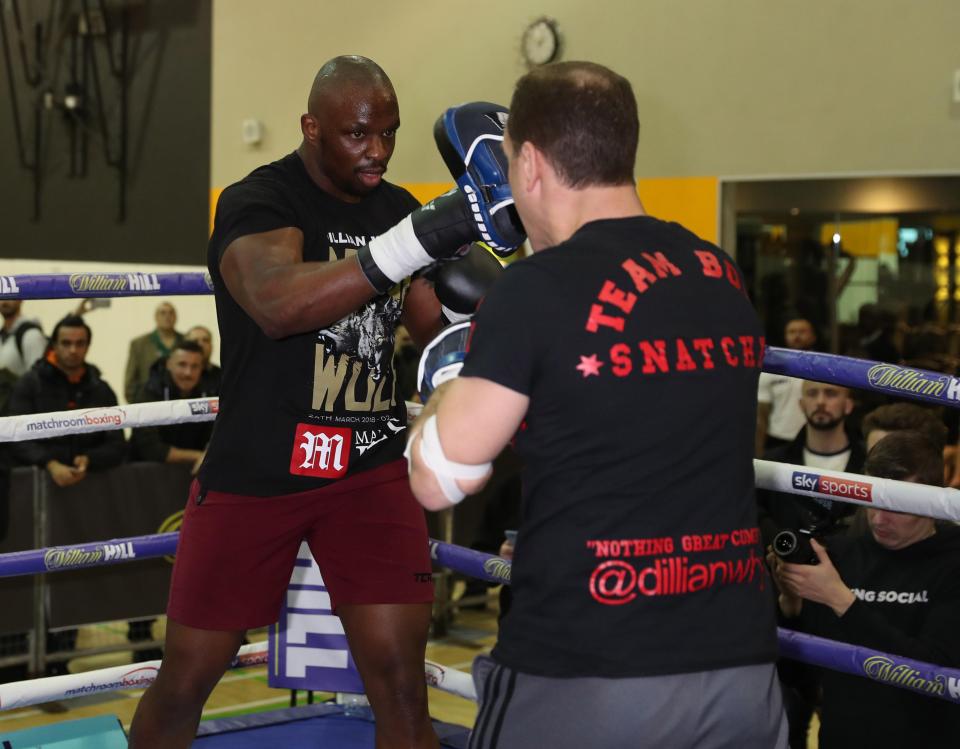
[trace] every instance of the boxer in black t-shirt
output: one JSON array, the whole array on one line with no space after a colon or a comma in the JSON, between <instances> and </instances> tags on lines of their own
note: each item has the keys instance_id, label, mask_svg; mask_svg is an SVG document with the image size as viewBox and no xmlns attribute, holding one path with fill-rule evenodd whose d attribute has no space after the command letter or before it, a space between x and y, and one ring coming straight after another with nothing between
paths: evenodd
<instances>
[{"instance_id":1,"label":"boxer in black t-shirt","mask_svg":"<svg viewBox=\"0 0 960 749\"><path fill-rule=\"evenodd\" d=\"M764 349L761 327L744 289L741 272L723 251L682 228L645 215L633 178L638 129L636 103L629 82L608 69L589 63L557 63L529 72L516 85L504 142L513 197L536 254L509 266L477 311L461 376L435 391L410 433L411 486L428 509L445 508L480 489L489 475L488 463L512 438L524 464L522 510L512 573L514 604L502 623L471 744L474 749L548 746L554 749L589 746L786 747L786 729L773 662L778 649L754 501L753 450L757 382Z\"/></svg>"},{"instance_id":2,"label":"boxer in black t-shirt","mask_svg":"<svg viewBox=\"0 0 960 749\"><path fill-rule=\"evenodd\" d=\"M427 282L408 278L417 268L454 253L472 238L476 228L447 245L418 231L444 208L437 202L425 216L410 193L383 180L400 122L396 94L384 71L365 57L339 57L324 65L315 79L301 123L303 142L296 152L256 170L221 194L207 259L214 286L222 346L223 377L218 416L208 451L187 505L171 587L165 655L157 680L145 695L132 722L131 747L187 747L193 740L203 703L237 651L246 629L275 622L301 539L307 540L319 564L334 608L341 619L376 717L377 746L438 747L427 710L423 665L433 597L424 513L411 495L401 457L406 418L403 402L396 399L391 365L395 326L401 321L421 345L440 327L440 304Z\"/></svg>"}]
</instances>

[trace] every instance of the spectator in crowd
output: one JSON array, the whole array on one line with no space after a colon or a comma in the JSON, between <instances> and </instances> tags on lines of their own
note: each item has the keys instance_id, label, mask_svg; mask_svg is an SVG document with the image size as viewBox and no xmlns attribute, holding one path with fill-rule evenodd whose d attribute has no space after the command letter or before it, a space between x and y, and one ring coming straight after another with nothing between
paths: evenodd
<instances>
[{"instance_id":1,"label":"spectator in crowd","mask_svg":"<svg viewBox=\"0 0 960 749\"><path fill-rule=\"evenodd\" d=\"M209 383L204 384L204 362L207 358L201 343L186 339L174 344L170 356L157 360L151 368L149 378L138 394L138 402L151 402L218 395L218 381L216 389L207 390ZM131 446L131 460L189 464L194 474L202 461L213 427L213 421L206 421L137 428L132 431ZM135 643L152 639L153 619L131 622L128 631L128 641ZM162 649L151 648L134 652L134 660L140 662L162 658ZM210 335L207 329L199 327L205 333L209 350ZM196 326L188 334L198 331Z\"/></svg>"},{"instance_id":2,"label":"spectator in crowd","mask_svg":"<svg viewBox=\"0 0 960 749\"><path fill-rule=\"evenodd\" d=\"M852 355L871 360L897 364L903 359L894 341L894 333L896 325L896 317L891 311L883 308L876 304L869 303L861 306L858 312L858 329L859 337L857 349Z\"/></svg>"},{"instance_id":3,"label":"spectator in crowd","mask_svg":"<svg viewBox=\"0 0 960 749\"><path fill-rule=\"evenodd\" d=\"M960 531L953 524L941 524L928 517L868 508L869 533L838 540L828 552L820 543L812 542L819 564L788 564L771 554L769 558L780 593L779 608L791 626L816 635L948 667L960 666ZM819 747L823 749L858 746L880 749L921 744L925 747L953 747L960 728L960 708L944 701L883 683L883 676L874 680L824 669L822 676L822 701ZM940 486L943 471L942 448L919 431L899 431L885 436L869 452L864 469L868 475Z\"/></svg>"},{"instance_id":4,"label":"spectator in crowd","mask_svg":"<svg viewBox=\"0 0 960 749\"><path fill-rule=\"evenodd\" d=\"M846 420L854 408L849 389L836 385L805 380L801 384L800 406L806 425L791 442L766 452L763 459L827 470L857 473L861 471L865 453L859 441L851 437L846 428ZM768 491L758 491L758 499L761 531L764 545L769 545L780 530L807 527L833 509L833 504L826 500L817 501L797 495Z\"/></svg>"},{"instance_id":5,"label":"spectator in crowd","mask_svg":"<svg viewBox=\"0 0 960 749\"><path fill-rule=\"evenodd\" d=\"M799 406L802 380L788 376L762 372L758 386L758 398L756 444L756 455L762 455L763 451L792 442L805 423L804 415ZM798 350L811 350L817 342L817 336L813 325L810 320L795 314L788 319L784 329L785 344L788 348Z\"/></svg>"},{"instance_id":6,"label":"spectator in crowd","mask_svg":"<svg viewBox=\"0 0 960 749\"><path fill-rule=\"evenodd\" d=\"M207 327L200 325L195 325L186 332L185 339L197 343L203 351L203 370L201 378L201 388L207 395L219 394L222 375L222 371L220 367L211 363L211 358L213 350L213 337L211 332Z\"/></svg>"},{"instance_id":7,"label":"spectator in crowd","mask_svg":"<svg viewBox=\"0 0 960 749\"><path fill-rule=\"evenodd\" d=\"M879 441L892 432L909 430L923 433L928 439L942 450L946 446L947 428L936 412L928 408L911 403L900 402L878 407L866 415L861 423L861 431L864 438L865 448L868 453Z\"/></svg>"},{"instance_id":8,"label":"spectator in crowd","mask_svg":"<svg viewBox=\"0 0 960 749\"><path fill-rule=\"evenodd\" d=\"M865 415L860 423L865 449L867 453L884 437L894 432L910 430L922 433L943 451L945 471L943 479L944 485L948 480L947 452L946 444L948 429L939 416L939 410L934 407L923 406L913 403L898 402L876 407ZM859 507L852 520L850 532L855 535L864 534L869 530L864 507Z\"/></svg>"},{"instance_id":9,"label":"spectator in crowd","mask_svg":"<svg viewBox=\"0 0 960 749\"><path fill-rule=\"evenodd\" d=\"M811 381L800 380L799 408L806 425L792 441L770 450L763 455L764 459L827 470L857 472L861 470L865 452L859 442L847 432L846 421L854 407L850 391L841 386ZM797 530L832 521L833 530L845 530L855 512L855 505L760 489L757 494L761 534L765 548L781 530ZM777 668L784 686L784 701L790 727L790 746L794 749L805 749L809 724L815 706L817 693L817 674L804 664L781 658Z\"/></svg>"},{"instance_id":10,"label":"spectator in crowd","mask_svg":"<svg viewBox=\"0 0 960 749\"><path fill-rule=\"evenodd\" d=\"M7 411L12 415L32 414L118 405L114 390L101 377L97 367L85 361L93 334L81 317L69 315L58 322L53 330L46 356L35 362L31 369L18 380L10 396ZM122 462L126 448L122 430L109 430L11 443L11 453L16 464L44 467L57 487L68 487L83 481L90 472L113 468ZM76 629L70 629L48 634L48 652L73 650L76 640ZM47 665L47 675L67 674L66 662L53 662Z\"/></svg>"},{"instance_id":11,"label":"spectator in crowd","mask_svg":"<svg viewBox=\"0 0 960 749\"><path fill-rule=\"evenodd\" d=\"M0 300L0 314L4 320L0 332L0 369L6 369L18 377L26 373L43 354L47 346L47 340L38 322L24 317L22 313L22 300Z\"/></svg>"},{"instance_id":12,"label":"spectator in crowd","mask_svg":"<svg viewBox=\"0 0 960 749\"><path fill-rule=\"evenodd\" d=\"M18 378L28 371L43 354L47 345L47 340L39 324L22 316L22 300L0 300L0 314L4 320L0 332L0 414L3 409Z\"/></svg>"},{"instance_id":13,"label":"spectator in crowd","mask_svg":"<svg viewBox=\"0 0 960 749\"><path fill-rule=\"evenodd\" d=\"M176 330L177 312L171 303L164 301L157 306L154 317L156 324L155 330L131 340L125 374L124 392L127 402L134 403L140 389L148 379L151 368L158 358L167 357L176 343L183 339L183 335Z\"/></svg>"},{"instance_id":14,"label":"spectator in crowd","mask_svg":"<svg viewBox=\"0 0 960 749\"><path fill-rule=\"evenodd\" d=\"M191 465L195 473L199 467L213 428L213 421L200 421L149 427L140 427L133 430L131 439L132 459L169 463L186 463ZM169 356L158 360L151 369L149 380L141 389L138 398L138 402L151 402L211 396L219 393L205 391L202 383L203 369L203 349L196 342L184 340L175 344Z\"/></svg>"},{"instance_id":15,"label":"spectator in crowd","mask_svg":"<svg viewBox=\"0 0 960 749\"><path fill-rule=\"evenodd\" d=\"M71 315L60 320L54 328L46 356L38 361L17 383L10 397L8 412L13 415L28 414L117 405L117 398L111 387L101 378L99 369L86 361L91 339L91 330L82 318ZM45 467L54 483L62 488L83 481L88 471L104 470L121 464L125 451L123 433L119 429L12 443L11 448L16 464Z\"/></svg>"}]
</instances>

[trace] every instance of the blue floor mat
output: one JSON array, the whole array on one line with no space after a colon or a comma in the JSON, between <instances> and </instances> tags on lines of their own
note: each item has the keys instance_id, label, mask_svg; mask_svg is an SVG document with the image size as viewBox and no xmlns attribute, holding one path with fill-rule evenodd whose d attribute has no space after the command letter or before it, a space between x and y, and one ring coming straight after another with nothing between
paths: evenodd
<instances>
[{"instance_id":1,"label":"blue floor mat","mask_svg":"<svg viewBox=\"0 0 960 749\"><path fill-rule=\"evenodd\" d=\"M345 715L343 706L318 704L224 719L201 722L194 749L262 749L266 747L283 747L287 749L371 749L374 745L374 724L369 709L355 709L356 714ZM469 731L466 727L434 721L434 727L444 748L451 749L466 749Z\"/></svg>"}]
</instances>

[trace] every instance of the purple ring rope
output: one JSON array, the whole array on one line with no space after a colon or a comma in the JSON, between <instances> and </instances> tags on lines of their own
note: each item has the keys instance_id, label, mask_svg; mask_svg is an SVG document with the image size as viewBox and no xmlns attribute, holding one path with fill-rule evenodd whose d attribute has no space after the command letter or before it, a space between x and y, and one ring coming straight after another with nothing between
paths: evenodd
<instances>
[{"instance_id":1,"label":"purple ring rope","mask_svg":"<svg viewBox=\"0 0 960 749\"><path fill-rule=\"evenodd\" d=\"M88 272L69 274L29 274L9 276L0 276L0 299L37 299L125 297L185 295L209 295L213 293L213 286L209 274L198 272L166 273L131 272L117 273Z\"/></svg>"},{"instance_id":2,"label":"purple ring rope","mask_svg":"<svg viewBox=\"0 0 960 749\"><path fill-rule=\"evenodd\" d=\"M841 672L868 678L883 683L960 704L960 670L944 667L845 643L837 642L781 628L778 632L781 655ZM171 532L92 543L0 554L0 577L16 576L107 565L175 554L179 533ZM430 539L430 557L439 564L466 575L495 583L511 584L511 562L500 557Z\"/></svg>"},{"instance_id":3,"label":"purple ring rope","mask_svg":"<svg viewBox=\"0 0 960 749\"><path fill-rule=\"evenodd\" d=\"M805 379L830 382L854 388L873 391L960 409L960 379L941 373L845 356L799 351L774 347L768 347L765 352L762 371Z\"/></svg>"},{"instance_id":4,"label":"purple ring rope","mask_svg":"<svg viewBox=\"0 0 960 749\"><path fill-rule=\"evenodd\" d=\"M171 532L97 542L61 546L25 551L0 554L0 578L44 573L64 570L104 566L138 560L173 555L177 548L179 532Z\"/></svg>"},{"instance_id":5,"label":"purple ring rope","mask_svg":"<svg viewBox=\"0 0 960 749\"><path fill-rule=\"evenodd\" d=\"M858 676L865 677L888 685L895 686L960 704L960 670L945 667L890 654L864 647L834 641L786 629L778 628L778 635L781 655L807 663Z\"/></svg>"}]
</instances>

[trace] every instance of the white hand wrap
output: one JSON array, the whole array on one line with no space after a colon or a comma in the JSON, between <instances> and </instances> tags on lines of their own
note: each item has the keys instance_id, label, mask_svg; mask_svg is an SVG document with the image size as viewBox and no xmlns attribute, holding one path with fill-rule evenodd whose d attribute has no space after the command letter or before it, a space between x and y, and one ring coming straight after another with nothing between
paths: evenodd
<instances>
[{"instance_id":1,"label":"white hand wrap","mask_svg":"<svg viewBox=\"0 0 960 749\"><path fill-rule=\"evenodd\" d=\"M456 504L463 500L466 495L458 486L456 479L475 480L484 478L492 468L492 462L480 464L466 464L450 461L444 454L439 437L436 415L431 415L424 424L421 433L421 458L434 474L446 499L452 503ZM411 440L405 452L409 465L412 461L412 450L413 440Z\"/></svg>"},{"instance_id":2,"label":"white hand wrap","mask_svg":"<svg viewBox=\"0 0 960 749\"><path fill-rule=\"evenodd\" d=\"M435 260L423 247L414 230L411 216L407 216L398 224L369 242L368 246L370 254L380 271L395 284Z\"/></svg>"}]
</instances>

